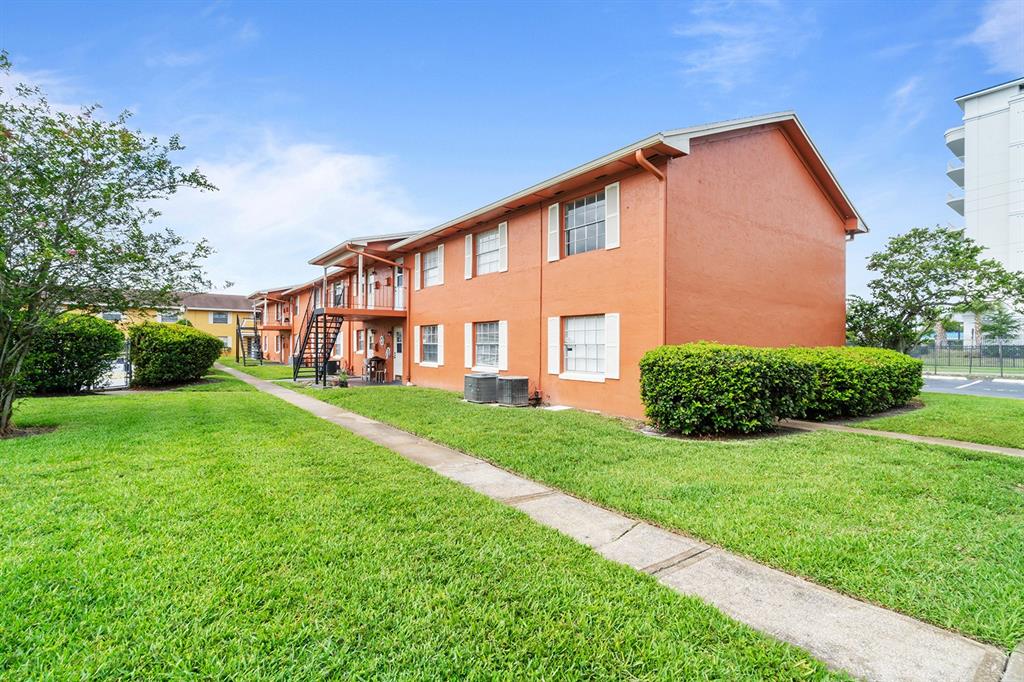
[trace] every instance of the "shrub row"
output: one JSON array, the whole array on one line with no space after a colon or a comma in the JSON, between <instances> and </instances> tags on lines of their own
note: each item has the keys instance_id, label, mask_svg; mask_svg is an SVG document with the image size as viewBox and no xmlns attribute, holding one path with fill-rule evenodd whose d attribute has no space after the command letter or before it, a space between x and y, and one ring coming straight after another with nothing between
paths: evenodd
<instances>
[{"instance_id":1,"label":"shrub row","mask_svg":"<svg viewBox=\"0 0 1024 682\"><path fill-rule=\"evenodd\" d=\"M142 386L155 386L184 383L201 379L221 355L223 344L218 338L192 327L183 325L146 322L129 328L133 369L132 384Z\"/></svg>"},{"instance_id":2,"label":"shrub row","mask_svg":"<svg viewBox=\"0 0 1024 682\"><path fill-rule=\"evenodd\" d=\"M695 343L676 346L662 346L646 353L641 360L641 393L648 418L661 430L686 434L751 433L773 429L779 419L800 417L818 420L871 414L904 404L918 393L922 384L922 362L897 352L871 348L842 348L838 347L769 349L706 343Z\"/></svg>"},{"instance_id":3,"label":"shrub row","mask_svg":"<svg viewBox=\"0 0 1024 682\"><path fill-rule=\"evenodd\" d=\"M37 395L79 393L97 388L124 346L124 336L114 324L94 316L74 313L66 313L45 321L41 331L24 362L18 379L19 393Z\"/></svg>"}]
</instances>

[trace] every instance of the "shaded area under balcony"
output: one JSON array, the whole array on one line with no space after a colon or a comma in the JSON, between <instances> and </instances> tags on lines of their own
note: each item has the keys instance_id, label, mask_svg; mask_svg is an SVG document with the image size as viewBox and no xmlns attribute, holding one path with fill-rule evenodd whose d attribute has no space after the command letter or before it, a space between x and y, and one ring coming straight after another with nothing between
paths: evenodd
<instances>
[{"instance_id":1,"label":"shaded area under balcony","mask_svg":"<svg viewBox=\"0 0 1024 682\"><path fill-rule=\"evenodd\" d=\"M964 197L961 195L947 194L946 202L948 206L958 213L963 216L965 211L964 206Z\"/></svg>"},{"instance_id":2,"label":"shaded area under balcony","mask_svg":"<svg viewBox=\"0 0 1024 682\"><path fill-rule=\"evenodd\" d=\"M949 161L947 165L946 175L962 189L964 186L964 166L962 161Z\"/></svg>"},{"instance_id":3,"label":"shaded area under balcony","mask_svg":"<svg viewBox=\"0 0 1024 682\"><path fill-rule=\"evenodd\" d=\"M947 146L953 154L959 158L964 157L964 149L965 145L964 140L964 126L948 129L945 133L945 141Z\"/></svg>"}]
</instances>

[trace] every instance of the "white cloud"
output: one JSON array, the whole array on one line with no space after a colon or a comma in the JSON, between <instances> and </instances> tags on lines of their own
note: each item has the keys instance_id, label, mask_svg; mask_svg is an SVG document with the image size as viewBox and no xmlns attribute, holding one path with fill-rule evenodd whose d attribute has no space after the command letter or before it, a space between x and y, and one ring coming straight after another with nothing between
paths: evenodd
<instances>
[{"instance_id":1,"label":"white cloud","mask_svg":"<svg viewBox=\"0 0 1024 682\"><path fill-rule=\"evenodd\" d=\"M353 236L417 229L424 221L407 207L411 204L391 176L387 158L345 153L326 146L306 143L282 144L266 132L248 151L219 158L198 159L195 163L220 191L204 193L184 189L159 207L164 214L155 224L169 227L190 238L206 237L218 252L208 262L208 271L215 284L228 280L237 283L233 291L244 293L263 287L305 281L316 276L318 270L305 262L331 246Z\"/></svg>"},{"instance_id":2,"label":"white cloud","mask_svg":"<svg viewBox=\"0 0 1024 682\"><path fill-rule=\"evenodd\" d=\"M726 92L756 79L764 66L771 61L794 57L814 34L814 16L808 11L797 14L775 0L763 0L759 2L703 2L691 7L692 22L674 28L674 34L688 41L688 49L682 56L685 74L688 78L709 83Z\"/></svg>"},{"instance_id":3,"label":"white cloud","mask_svg":"<svg viewBox=\"0 0 1024 682\"><path fill-rule=\"evenodd\" d=\"M930 100L923 95L922 88L922 78L918 76L912 76L887 96L888 111L888 121L890 129L897 134L907 133L921 123L929 112Z\"/></svg>"},{"instance_id":4,"label":"white cloud","mask_svg":"<svg viewBox=\"0 0 1024 682\"><path fill-rule=\"evenodd\" d=\"M1020 0L990 0L982 11L982 22L970 35L965 38L965 42L975 45L984 51L991 65L990 71L1018 76L1024 72L1024 3Z\"/></svg>"},{"instance_id":5,"label":"white cloud","mask_svg":"<svg viewBox=\"0 0 1024 682\"><path fill-rule=\"evenodd\" d=\"M82 93L69 81L53 72L47 71L27 71L13 68L8 72L0 72L0 89L3 93L2 97L9 100L15 98L17 85L24 85L30 87L38 87L46 97L52 110L73 114L79 113L83 106L72 102L83 100Z\"/></svg>"},{"instance_id":6,"label":"white cloud","mask_svg":"<svg viewBox=\"0 0 1024 682\"><path fill-rule=\"evenodd\" d=\"M246 20L236 33L236 37L241 43L246 44L252 43L256 41L260 38L261 34L256 25L250 20Z\"/></svg>"}]
</instances>

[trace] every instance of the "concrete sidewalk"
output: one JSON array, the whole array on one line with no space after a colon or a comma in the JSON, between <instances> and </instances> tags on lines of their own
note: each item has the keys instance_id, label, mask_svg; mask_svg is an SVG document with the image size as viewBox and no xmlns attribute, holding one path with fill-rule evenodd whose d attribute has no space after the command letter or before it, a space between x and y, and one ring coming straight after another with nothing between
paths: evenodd
<instances>
[{"instance_id":1,"label":"concrete sidewalk","mask_svg":"<svg viewBox=\"0 0 1024 682\"><path fill-rule=\"evenodd\" d=\"M702 598L735 619L783 641L801 647L830 666L863 679L880 681L999 682L1007 665L1007 656L1000 650L872 604L868 604L679 534L612 512L475 458L267 381L220 365L216 366L255 387L389 449L485 495L520 510L538 521L590 546L605 557L647 573L678 592Z\"/></svg>"},{"instance_id":2,"label":"concrete sidewalk","mask_svg":"<svg viewBox=\"0 0 1024 682\"><path fill-rule=\"evenodd\" d=\"M816 422L788 419L780 422L780 426L802 430L811 431L828 430L863 435L888 438L910 442L945 446L1017 457L1024 457L1024 450L1010 447L989 445L942 438L863 428L838 423Z\"/></svg>"}]
</instances>

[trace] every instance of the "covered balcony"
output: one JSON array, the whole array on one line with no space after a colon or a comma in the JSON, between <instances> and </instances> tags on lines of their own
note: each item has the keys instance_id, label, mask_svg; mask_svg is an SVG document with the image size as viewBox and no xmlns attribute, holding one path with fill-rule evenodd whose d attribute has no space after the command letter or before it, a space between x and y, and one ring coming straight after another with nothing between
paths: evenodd
<instances>
[{"instance_id":1,"label":"covered balcony","mask_svg":"<svg viewBox=\"0 0 1024 682\"><path fill-rule=\"evenodd\" d=\"M962 160L957 160L947 162L947 169L946 173L949 178L961 188L964 188L964 166Z\"/></svg>"},{"instance_id":2,"label":"covered balcony","mask_svg":"<svg viewBox=\"0 0 1024 682\"><path fill-rule=\"evenodd\" d=\"M947 146L953 154L959 158L963 158L965 152L964 131L964 126L952 128L945 132L945 141Z\"/></svg>"},{"instance_id":3,"label":"covered balcony","mask_svg":"<svg viewBox=\"0 0 1024 682\"><path fill-rule=\"evenodd\" d=\"M964 197L961 195L955 195L950 192L947 196L946 201L947 205L962 216L965 214L964 204Z\"/></svg>"},{"instance_id":4,"label":"covered balcony","mask_svg":"<svg viewBox=\"0 0 1024 682\"><path fill-rule=\"evenodd\" d=\"M328 298L325 312L329 315L338 315L350 320L365 320L377 318L406 318L407 312L408 291L405 286L378 281L360 290L344 285L334 287Z\"/></svg>"}]
</instances>

